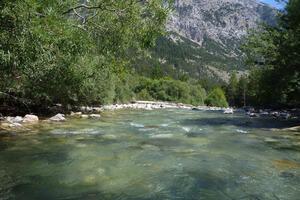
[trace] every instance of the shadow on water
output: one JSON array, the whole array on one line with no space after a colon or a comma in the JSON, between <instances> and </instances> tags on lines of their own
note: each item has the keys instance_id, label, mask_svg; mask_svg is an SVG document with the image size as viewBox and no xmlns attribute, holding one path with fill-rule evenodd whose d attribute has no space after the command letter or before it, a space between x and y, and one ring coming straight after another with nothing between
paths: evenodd
<instances>
[{"instance_id":1,"label":"shadow on water","mask_svg":"<svg viewBox=\"0 0 300 200\"><path fill-rule=\"evenodd\" d=\"M288 120L277 119L269 118L254 118L239 116L229 116L221 115L217 117L202 117L195 119L185 119L181 121L182 126L188 125L209 126L217 127L220 126L230 126L230 125L239 127L248 128L263 128L267 129L272 128L285 128L295 126L299 124L299 121L293 120L288 121Z\"/></svg>"},{"instance_id":2,"label":"shadow on water","mask_svg":"<svg viewBox=\"0 0 300 200\"><path fill-rule=\"evenodd\" d=\"M48 181L47 179L52 177L36 177L29 183L24 183L14 186L12 190L13 194L16 194L14 199L39 199L50 200L54 199L65 200L79 200L83 199L92 200L137 200L171 199L207 200L214 199L222 199L227 200L234 199L225 191L229 188L233 188L237 186L233 182L229 182L223 178L217 176L208 172L190 171L181 175L180 174L170 181L170 185L163 185L161 190L143 194L138 194L136 195L129 189L124 188L124 190L111 192L103 191L97 186L75 185L66 186L58 185L59 180ZM160 174L160 178L165 182L170 174L165 172ZM157 183L156 187L161 187L160 183Z\"/></svg>"}]
</instances>

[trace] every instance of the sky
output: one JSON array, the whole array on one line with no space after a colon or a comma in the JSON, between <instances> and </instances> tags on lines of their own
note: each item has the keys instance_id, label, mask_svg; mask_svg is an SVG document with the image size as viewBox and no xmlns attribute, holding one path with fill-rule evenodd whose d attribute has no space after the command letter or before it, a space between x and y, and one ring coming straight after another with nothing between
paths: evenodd
<instances>
[{"instance_id":1,"label":"sky","mask_svg":"<svg viewBox=\"0 0 300 200\"><path fill-rule=\"evenodd\" d=\"M281 9L285 6L281 3L281 4L277 2L274 0L259 0L262 2L269 4L274 7L280 9Z\"/></svg>"}]
</instances>

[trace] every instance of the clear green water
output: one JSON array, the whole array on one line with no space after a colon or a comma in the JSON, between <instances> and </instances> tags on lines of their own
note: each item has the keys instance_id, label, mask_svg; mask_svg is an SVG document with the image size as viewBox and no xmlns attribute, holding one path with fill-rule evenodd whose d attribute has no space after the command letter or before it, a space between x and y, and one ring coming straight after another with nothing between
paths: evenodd
<instances>
[{"instance_id":1,"label":"clear green water","mask_svg":"<svg viewBox=\"0 0 300 200\"><path fill-rule=\"evenodd\" d=\"M207 112L176 110L162 110L158 111L121 111L105 113L100 121L74 119L62 124L45 125L37 128L34 132L28 132L23 134L1 133L0 146L0 199L15 199L26 200L39 199L43 200L52 199L66 200L77 199L123 200L143 200L170 199L174 200L227 199L273 199L277 200L300 199L300 137L298 133L271 132L268 128L287 126L290 122L259 118L253 119L237 114L230 116L215 112Z\"/></svg>"}]
</instances>

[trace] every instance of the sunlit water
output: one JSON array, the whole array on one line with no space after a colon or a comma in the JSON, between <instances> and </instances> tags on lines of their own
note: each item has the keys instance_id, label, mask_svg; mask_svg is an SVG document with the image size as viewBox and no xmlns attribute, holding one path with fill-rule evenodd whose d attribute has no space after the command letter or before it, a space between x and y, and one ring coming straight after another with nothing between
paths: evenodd
<instances>
[{"instance_id":1,"label":"sunlit water","mask_svg":"<svg viewBox=\"0 0 300 200\"><path fill-rule=\"evenodd\" d=\"M16 199L20 200L33 199L50 200L54 199L65 200L77 199L122 200L178 199L189 200L213 199L222 200L230 199L261 200L265 199L286 200L300 199L300 138L299 133L277 132L268 130L272 128L291 125L291 122L262 118L251 119L241 114L227 115L217 112L208 112L177 110L161 110L159 111L121 111L104 113L101 120L75 119L59 124L43 125L31 131L21 134L1 133L0 146L0 199Z\"/></svg>"}]
</instances>

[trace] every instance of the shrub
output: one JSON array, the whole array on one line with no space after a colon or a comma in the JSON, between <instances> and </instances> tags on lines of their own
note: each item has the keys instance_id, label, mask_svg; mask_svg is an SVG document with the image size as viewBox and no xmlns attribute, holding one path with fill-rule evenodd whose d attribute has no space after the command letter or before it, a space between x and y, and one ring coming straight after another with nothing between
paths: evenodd
<instances>
[{"instance_id":1,"label":"shrub","mask_svg":"<svg viewBox=\"0 0 300 200\"><path fill-rule=\"evenodd\" d=\"M136 94L136 98L143 100L156 100L174 102L178 102L196 105L203 105L206 94L205 90L198 84L190 83L172 79L155 79L155 80L143 77L141 77L139 82L135 87L134 91Z\"/></svg>"},{"instance_id":2,"label":"shrub","mask_svg":"<svg viewBox=\"0 0 300 200\"><path fill-rule=\"evenodd\" d=\"M226 107L228 107L228 103L225 96L224 92L221 88L217 87L218 88L213 89L209 94L205 100L205 104L209 106Z\"/></svg>"}]
</instances>

